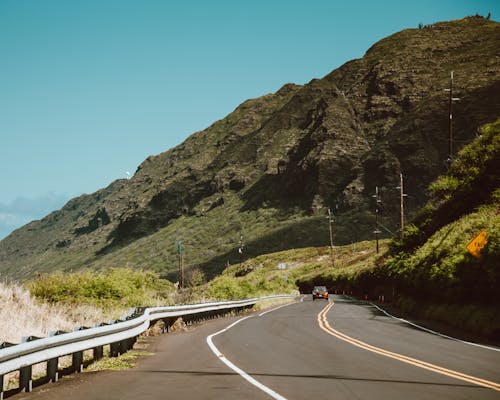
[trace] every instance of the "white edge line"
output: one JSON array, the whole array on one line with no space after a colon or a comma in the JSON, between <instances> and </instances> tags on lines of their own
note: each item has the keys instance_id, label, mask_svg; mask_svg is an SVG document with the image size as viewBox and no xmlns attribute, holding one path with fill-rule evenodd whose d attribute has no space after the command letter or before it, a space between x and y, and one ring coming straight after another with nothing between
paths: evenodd
<instances>
[{"instance_id":1,"label":"white edge line","mask_svg":"<svg viewBox=\"0 0 500 400\"><path fill-rule=\"evenodd\" d=\"M500 349L493 347L463 340L446 335L432 330L424 327L412 322L402 318L396 317L392 315L385 310L375 304L370 302L370 304L382 312L386 315L392 318L400 321L432 334L448 339L460 342L466 344L470 345L475 346L489 350L500 352Z\"/></svg>"},{"instance_id":2,"label":"white edge line","mask_svg":"<svg viewBox=\"0 0 500 400\"><path fill-rule=\"evenodd\" d=\"M266 311L259 314L257 315L260 317L268 313L275 311L279 309L290 305L295 304L295 302L291 302L274 308Z\"/></svg>"},{"instance_id":3,"label":"white edge line","mask_svg":"<svg viewBox=\"0 0 500 400\"><path fill-rule=\"evenodd\" d=\"M250 383L258 388L273 398L279 400L287 400L287 399L261 383L249 375L244 371L239 368L226 358L217 348L213 343L212 338L220 334L221 333L225 332L238 323L253 316L248 316L240 319L233 323L227 327L211 335L207 336L206 340L208 345L212 351L220 360L246 380Z\"/></svg>"}]
</instances>

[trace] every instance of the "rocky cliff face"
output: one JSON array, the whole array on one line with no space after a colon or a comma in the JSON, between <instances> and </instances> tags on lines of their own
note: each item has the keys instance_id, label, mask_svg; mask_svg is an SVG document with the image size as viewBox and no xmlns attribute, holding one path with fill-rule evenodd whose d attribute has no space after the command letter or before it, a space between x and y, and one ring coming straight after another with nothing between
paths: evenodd
<instances>
[{"instance_id":1,"label":"rocky cliff face","mask_svg":"<svg viewBox=\"0 0 500 400\"><path fill-rule=\"evenodd\" d=\"M329 244L326 212L329 207L335 212L335 243L343 243L373 237L373 194L377 185L384 201L383 224L388 230L397 231L399 174L403 172L410 213L426 200L425 187L444 169L448 151L448 97L444 89L449 86L450 71L454 71L454 92L461 100L453 105L454 149L458 149L475 137L477 127L498 117L500 109L500 23L474 17L399 32L373 45L363 58L349 62L324 77L303 85L286 84L278 92L245 102L232 113L203 131L194 134L178 147L144 160L131 179L115 181L108 188L72 200L62 209L16 231L0 243L0 273L25 279L34 271L74 268L85 266L100 268L117 265L151 268L166 274L176 270L175 242L180 239L191 245L189 266L198 266L208 274L218 273L227 261L236 261L235 251L240 235L245 234L247 254L299 246Z\"/></svg>"}]
</instances>

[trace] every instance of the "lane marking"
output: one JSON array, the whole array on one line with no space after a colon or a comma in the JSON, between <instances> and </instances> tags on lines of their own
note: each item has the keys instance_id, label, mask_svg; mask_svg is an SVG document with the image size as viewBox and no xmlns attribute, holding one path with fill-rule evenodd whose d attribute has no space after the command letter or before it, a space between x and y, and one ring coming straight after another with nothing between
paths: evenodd
<instances>
[{"instance_id":1,"label":"lane marking","mask_svg":"<svg viewBox=\"0 0 500 400\"><path fill-rule=\"evenodd\" d=\"M212 351L218 358L220 360L230 368L250 383L255 386L259 389L267 394L274 399L279 400L288 400L284 397L258 381L254 378L238 367L226 358L218 349L213 343L212 338L218 335L227 331L234 326L240 322L254 316L248 316L240 319L231 324L227 327L211 335L207 336L206 340L208 345ZM282 307L279 307L272 310L275 310Z\"/></svg>"},{"instance_id":2,"label":"lane marking","mask_svg":"<svg viewBox=\"0 0 500 400\"><path fill-rule=\"evenodd\" d=\"M450 336L440 333L424 327L408 320L394 316L389 313L385 310L373 303L368 303L372 306L376 308L387 316L405 323L432 334L448 339L460 342L465 344L474 346L489 350L500 352L500 348L497 348L468 341L467 341Z\"/></svg>"},{"instance_id":3,"label":"lane marking","mask_svg":"<svg viewBox=\"0 0 500 400\"><path fill-rule=\"evenodd\" d=\"M275 311L279 309L290 305L295 304L295 302L291 302L274 308L266 311L259 314L257 315L260 317L268 313Z\"/></svg>"},{"instance_id":4,"label":"lane marking","mask_svg":"<svg viewBox=\"0 0 500 400\"><path fill-rule=\"evenodd\" d=\"M317 319L320 328L329 334L355 346L369 351L378 354L437 373L460 380L497 391L500 391L500 384L495 382L476 377L452 370L445 368L410 357L406 356L380 348L348 336L336 330L330 326L327 320L327 314L334 305L333 300L318 314Z\"/></svg>"}]
</instances>

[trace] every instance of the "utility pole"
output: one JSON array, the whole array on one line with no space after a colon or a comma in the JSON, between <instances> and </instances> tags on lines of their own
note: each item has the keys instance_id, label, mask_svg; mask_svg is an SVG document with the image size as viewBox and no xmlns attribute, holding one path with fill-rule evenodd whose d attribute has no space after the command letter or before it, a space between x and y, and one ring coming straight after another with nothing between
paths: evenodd
<instances>
[{"instance_id":1,"label":"utility pole","mask_svg":"<svg viewBox=\"0 0 500 400\"><path fill-rule=\"evenodd\" d=\"M448 89L444 89L444 91L449 92L448 111L449 116L448 139L448 157L446 161L449 167L453 161L453 110L452 106L454 101L460 100L460 98L453 97L453 87L454 73L455 72L451 71L450 76L450 85Z\"/></svg>"},{"instance_id":2,"label":"utility pole","mask_svg":"<svg viewBox=\"0 0 500 400\"><path fill-rule=\"evenodd\" d=\"M403 179L403 175L404 174L400 173L400 185L395 188L400 190L400 237L403 238L404 226L404 197L407 197L407 194L404 193Z\"/></svg>"},{"instance_id":3,"label":"utility pole","mask_svg":"<svg viewBox=\"0 0 500 400\"><path fill-rule=\"evenodd\" d=\"M183 290L184 286L184 251L181 255L181 287Z\"/></svg>"},{"instance_id":4,"label":"utility pole","mask_svg":"<svg viewBox=\"0 0 500 400\"><path fill-rule=\"evenodd\" d=\"M244 239L242 233L240 236L239 246L238 251L240 259L240 263L242 262L243 258L243 252L245 244L244 243Z\"/></svg>"},{"instance_id":5,"label":"utility pole","mask_svg":"<svg viewBox=\"0 0 500 400\"><path fill-rule=\"evenodd\" d=\"M379 228L379 216L381 200L380 201L378 186L376 186L376 188L375 195L372 196L376 201L375 215L376 223L375 229L374 233L376 237L376 252L379 253L379 241L378 236L381 232Z\"/></svg>"},{"instance_id":6,"label":"utility pole","mask_svg":"<svg viewBox=\"0 0 500 400\"><path fill-rule=\"evenodd\" d=\"M182 245L181 241L178 241L177 249L178 257L178 277L179 287L183 288L183 262Z\"/></svg>"},{"instance_id":7,"label":"utility pole","mask_svg":"<svg viewBox=\"0 0 500 400\"><path fill-rule=\"evenodd\" d=\"M330 252L332 264L332 266L334 266L333 247L333 215L331 212L330 207L328 210L329 227L330 241Z\"/></svg>"}]
</instances>

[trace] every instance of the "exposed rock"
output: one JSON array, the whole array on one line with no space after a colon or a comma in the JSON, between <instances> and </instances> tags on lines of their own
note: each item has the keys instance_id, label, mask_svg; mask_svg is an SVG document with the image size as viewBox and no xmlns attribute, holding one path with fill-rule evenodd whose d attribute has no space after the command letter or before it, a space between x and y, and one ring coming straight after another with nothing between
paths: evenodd
<instances>
[{"instance_id":1,"label":"exposed rock","mask_svg":"<svg viewBox=\"0 0 500 400\"><path fill-rule=\"evenodd\" d=\"M454 145L456 150L474 138L478 126L497 119L500 106L500 23L473 17L455 21L435 24L425 29L408 29L390 36L373 45L361 59L350 61L321 79L314 79L306 85L285 84L278 92L244 102L225 118L194 134L178 147L144 160L131 179L117 181L98 192L73 199L59 211L17 230L0 242L0 270L3 276L26 278L35 270L60 268L61 262L74 269L85 264L102 268L138 257L119 253L130 245L130 252L148 251L137 263L140 268L164 268L166 272L176 269L176 256L172 244L179 239L176 231L155 236L181 219L196 237L196 248L203 249L189 261L219 270L233 255L237 244L229 243L227 237L238 237L244 228L260 225L259 235L245 251L263 252L298 246L325 244L317 221L324 221L324 211L330 207L336 215L336 242L343 243L371 237L374 189L377 185L384 198L384 223L397 230L399 200L395 188L399 182L399 174L403 172L408 200L407 209L411 214L426 200L425 187L445 169L448 147L448 99L443 89L448 88L450 71L455 70L455 91L462 100L454 105ZM208 225L211 234L200 234ZM154 237L155 245L147 245Z\"/></svg>"},{"instance_id":2,"label":"exposed rock","mask_svg":"<svg viewBox=\"0 0 500 400\"><path fill-rule=\"evenodd\" d=\"M95 214L88 222L85 226L75 228L72 232L76 235L81 235L90 233L102 226L110 223L111 219L107 213L105 208L100 208ZM61 245L57 247L62 247Z\"/></svg>"}]
</instances>

